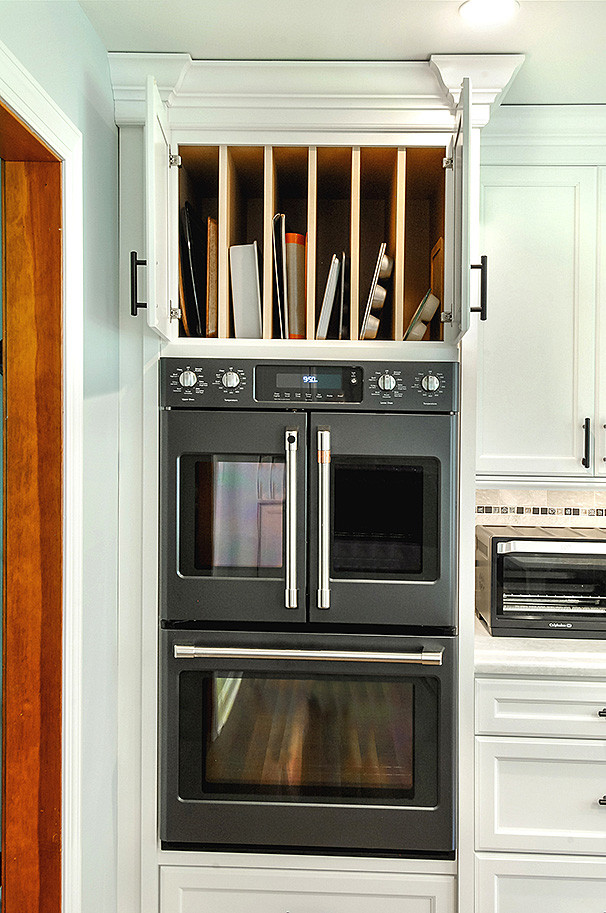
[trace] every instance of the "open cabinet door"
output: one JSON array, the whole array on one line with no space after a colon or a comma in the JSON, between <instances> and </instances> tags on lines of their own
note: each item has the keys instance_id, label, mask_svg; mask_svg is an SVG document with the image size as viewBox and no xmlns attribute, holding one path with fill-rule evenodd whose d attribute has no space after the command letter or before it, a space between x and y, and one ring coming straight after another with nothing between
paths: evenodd
<instances>
[{"instance_id":1,"label":"open cabinet door","mask_svg":"<svg viewBox=\"0 0 606 913\"><path fill-rule=\"evenodd\" d=\"M146 189L147 318L149 326L166 339L174 338L175 332L171 325L171 303L169 299L169 273L168 269L169 247L169 157L170 153L168 125L166 111L153 77L148 75L146 89L145 155Z\"/></svg>"},{"instance_id":2,"label":"open cabinet door","mask_svg":"<svg viewBox=\"0 0 606 913\"><path fill-rule=\"evenodd\" d=\"M446 170L446 236L449 240L445 247L445 312L451 318L445 323L444 334L445 340L456 344L468 330L470 317L470 280L471 258L470 235L471 153L471 87L469 79L465 78L462 85L456 120L455 132L447 154L453 165Z\"/></svg>"}]
</instances>

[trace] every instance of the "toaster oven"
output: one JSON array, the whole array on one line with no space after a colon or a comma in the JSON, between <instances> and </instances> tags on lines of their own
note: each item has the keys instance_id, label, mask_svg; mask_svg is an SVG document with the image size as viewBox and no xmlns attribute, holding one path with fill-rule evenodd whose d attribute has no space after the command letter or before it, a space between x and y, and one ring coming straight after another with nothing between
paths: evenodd
<instances>
[{"instance_id":1,"label":"toaster oven","mask_svg":"<svg viewBox=\"0 0 606 913\"><path fill-rule=\"evenodd\" d=\"M499 527L476 527L476 613L494 636L518 636L603 637L606 633L606 530L578 528Z\"/></svg>"}]
</instances>

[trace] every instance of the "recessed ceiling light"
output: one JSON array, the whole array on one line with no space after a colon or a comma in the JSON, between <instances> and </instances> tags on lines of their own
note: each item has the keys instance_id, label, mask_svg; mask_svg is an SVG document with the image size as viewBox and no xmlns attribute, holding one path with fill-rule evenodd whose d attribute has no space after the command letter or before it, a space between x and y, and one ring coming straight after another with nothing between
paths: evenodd
<instances>
[{"instance_id":1,"label":"recessed ceiling light","mask_svg":"<svg viewBox=\"0 0 606 913\"><path fill-rule=\"evenodd\" d=\"M520 5L518 0L466 0L459 8L460 15L473 24L482 25L496 25L504 22L513 17L518 10Z\"/></svg>"}]
</instances>

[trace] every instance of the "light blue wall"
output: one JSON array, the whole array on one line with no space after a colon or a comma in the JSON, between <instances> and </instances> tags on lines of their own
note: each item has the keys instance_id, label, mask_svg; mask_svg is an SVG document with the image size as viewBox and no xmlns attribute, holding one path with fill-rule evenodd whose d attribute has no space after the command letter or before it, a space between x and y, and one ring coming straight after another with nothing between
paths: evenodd
<instances>
[{"instance_id":1,"label":"light blue wall","mask_svg":"<svg viewBox=\"0 0 606 913\"><path fill-rule=\"evenodd\" d=\"M83 712L84 742L82 751L83 815L82 876L83 896L82 913L116 913L115 861L116 833L117 675L117 529L118 393L117 139L107 57L99 38L75 0L46 2L33 0L0 0L0 39L83 133L84 257L84 525Z\"/></svg>"}]
</instances>

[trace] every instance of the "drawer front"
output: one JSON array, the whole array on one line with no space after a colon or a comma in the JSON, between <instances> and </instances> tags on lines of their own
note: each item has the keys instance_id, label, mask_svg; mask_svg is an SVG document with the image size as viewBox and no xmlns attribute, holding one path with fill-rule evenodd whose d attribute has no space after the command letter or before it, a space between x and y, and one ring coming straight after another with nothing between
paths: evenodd
<instances>
[{"instance_id":1,"label":"drawer front","mask_svg":"<svg viewBox=\"0 0 606 913\"><path fill-rule=\"evenodd\" d=\"M476 857L476 913L519 913L528 909L535 913L603 913L606 906L606 860L576 861L531 859L516 856L504 857Z\"/></svg>"},{"instance_id":2,"label":"drawer front","mask_svg":"<svg viewBox=\"0 0 606 913\"><path fill-rule=\"evenodd\" d=\"M606 846L606 805L599 805L599 799L606 796L606 742L584 740L528 739L498 739L479 737L476 741L477 757L476 846L477 850L497 850L566 853L603 853Z\"/></svg>"},{"instance_id":3,"label":"drawer front","mask_svg":"<svg viewBox=\"0 0 606 913\"><path fill-rule=\"evenodd\" d=\"M237 869L213 870L191 867L161 867L161 913L279 913L395 913L455 913L455 878L449 876L375 874L365 875L348 873L334 874L314 871L306 872L295 871L273 872Z\"/></svg>"},{"instance_id":4,"label":"drawer front","mask_svg":"<svg viewBox=\"0 0 606 913\"><path fill-rule=\"evenodd\" d=\"M585 738L606 739L606 682L547 681L490 679L477 678L476 683L476 734L496 734L518 736L540 736L560 738Z\"/></svg>"}]
</instances>

